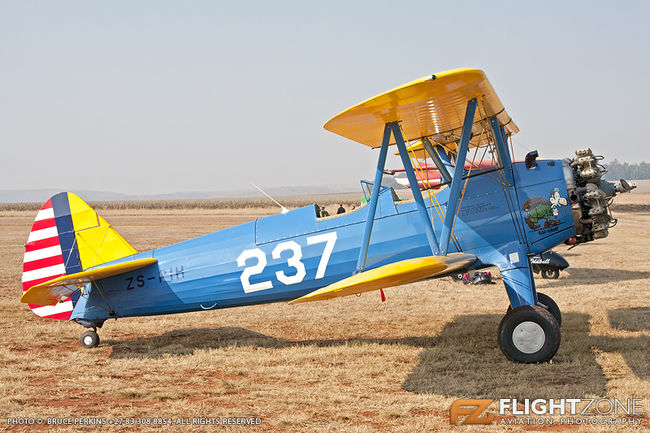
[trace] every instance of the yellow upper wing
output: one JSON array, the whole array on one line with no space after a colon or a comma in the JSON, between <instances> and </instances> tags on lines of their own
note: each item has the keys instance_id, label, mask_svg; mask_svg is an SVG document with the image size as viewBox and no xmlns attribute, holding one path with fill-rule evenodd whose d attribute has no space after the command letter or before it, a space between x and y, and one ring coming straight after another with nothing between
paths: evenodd
<instances>
[{"instance_id":1,"label":"yellow upper wing","mask_svg":"<svg viewBox=\"0 0 650 433\"><path fill-rule=\"evenodd\" d=\"M508 135L516 134L519 130L507 113L483 71L476 69L456 69L421 78L369 99L346 110L335 116L324 125L325 129L370 147L380 147L385 123L399 121L406 141L410 141L426 136L436 143L442 144L453 143L459 139L468 100L477 97L482 98L473 121L477 122L487 117L496 116ZM474 135L480 135L480 125L475 124Z\"/></svg>"},{"instance_id":2,"label":"yellow upper wing","mask_svg":"<svg viewBox=\"0 0 650 433\"><path fill-rule=\"evenodd\" d=\"M386 265L354 275L322 288L289 302L290 304L331 299L409 283L459 269L472 263L477 259L473 254L458 253L445 256L430 256L404 260Z\"/></svg>"},{"instance_id":3,"label":"yellow upper wing","mask_svg":"<svg viewBox=\"0 0 650 433\"><path fill-rule=\"evenodd\" d=\"M65 299L78 290L80 286L92 281L117 275L142 268L158 262L153 258L140 259L103 267L87 270L77 273L62 276L34 286L22 294L20 301L24 303L40 305L53 305Z\"/></svg>"}]
</instances>

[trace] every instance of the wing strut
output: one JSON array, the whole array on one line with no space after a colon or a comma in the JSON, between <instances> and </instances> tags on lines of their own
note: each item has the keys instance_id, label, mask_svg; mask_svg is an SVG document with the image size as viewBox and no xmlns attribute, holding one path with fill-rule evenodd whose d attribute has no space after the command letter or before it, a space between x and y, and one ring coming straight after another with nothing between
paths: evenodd
<instances>
[{"instance_id":1,"label":"wing strut","mask_svg":"<svg viewBox=\"0 0 650 433\"><path fill-rule=\"evenodd\" d=\"M422 137L423 146L427 153L431 158L434 162L440 173L445 183L451 183L452 179L447 167L450 166L449 162L445 155L446 162L440 156L427 137ZM442 149L441 147L438 148Z\"/></svg>"},{"instance_id":2,"label":"wing strut","mask_svg":"<svg viewBox=\"0 0 650 433\"><path fill-rule=\"evenodd\" d=\"M370 238L375 216L379 193L383 176L383 172L385 165L386 158L391 135L391 130L388 123L386 124L384 129L383 138L378 161L375 179L368 208L368 213L359 256L355 273L361 272L365 269L366 261Z\"/></svg>"},{"instance_id":3,"label":"wing strut","mask_svg":"<svg viewBox=\"0 0 650 433\"><path fill-rule=\"evenodd\" d=\"M508 187L513 185L512 167L511 158L507 144L504 139L506 135L503 135L503 128L499 124L497 118L493 116L489 118L490 125L495 139L501 164L504 169L504 173Z\"/></svg>"},{"instance_id":4,"label":"wing strut","mask_svg":"<svg viewBox=\"0 0 650 433\"><path fill-rule=\"evenodd\" d=\"M419 184L417 179L409 157L399 124L398 122L390 122L396 140L396 144L406 173L409 181L410 185L425 231L432 252L435 256L439 253L438 244L426 207L424 203Z\"/></svg>"},{"instance_id":5,"label":"wing strut","mask_svg":"<svg viewBox=\"0 0 650 433\"><path fill-rule=\"evenodd\" d=\"M367 219L356 269L356 273L362 272L365 268L369 244L376 211L376 208L383 175L388 148L392 134L394 136L417 206L431 250L432 254L438 254L438 244L426 207L424 203L416 176L408 155L400 127L399 122L390 122L385 124L383 138L378 161L375 179L368 208L368 212Z\"/></svg>"},{"instance_id":6,"label":"wing strut","mask_svg":"<svg viewBox=\"0 0 650 433\"><path fill-rule=\"evenodd\" d=\"M461 136L458 148L455 167L450 188L449 198L443 226L442 227L439 250L441 255L447 255L449 243L452 231L452 227L459 205L461 192L460 187L463 180L463 172L474 120L474 117L477 105L477 98L473 98L468 101L463 124Z\"/></svg>"}]
</instances>

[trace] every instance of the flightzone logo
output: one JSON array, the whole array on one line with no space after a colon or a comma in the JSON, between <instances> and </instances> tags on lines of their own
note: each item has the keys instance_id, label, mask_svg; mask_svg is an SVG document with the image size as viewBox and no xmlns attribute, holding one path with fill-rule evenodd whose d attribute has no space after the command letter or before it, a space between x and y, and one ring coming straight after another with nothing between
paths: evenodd
<instances>
[{"instance_id":1,"label":"flightzone logo","mask_svg":"<svg viewBox=\"0 0 650 433\"><path fill-rule=\"evenodd\" d=\"M457 425L495 424L500 425L640 425L648 425L648 420L643 413L642 398L621 399L617 398L586 398L580 399L563 398L559 399L498 399L498 415L487 410L496 400L486 399L460 399L453 402L450 408L450 424Z\"/></svg>"},{"instance_id":2,"label":"flightzone logo","mask_svg":"<svg viewBox=\"0 0 650 433\"><path fill-rule=\"evenodd\" d=\"M462 399L454 401L450 408L450 424L458 424L460 416L466 416L460 422L460 424L491 424L496 415L489 413L482 415L487 408L493 401L488 399Z\"/></svg>"}]
</instances>

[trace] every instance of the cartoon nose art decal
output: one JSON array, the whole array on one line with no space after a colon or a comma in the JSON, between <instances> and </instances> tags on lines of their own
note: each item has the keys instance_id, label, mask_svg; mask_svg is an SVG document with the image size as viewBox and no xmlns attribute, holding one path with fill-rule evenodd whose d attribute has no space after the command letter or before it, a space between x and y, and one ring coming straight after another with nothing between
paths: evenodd
<instances>
[{"instance_id":1,"label":"cartoon nose art decal","mask_svg":"<svg viewBox=\"0 0 650 433\"><path fill-rule=\"evenodd\" d=\"M536 230L540 228L541 220L544 220L544 224L543 228L548 228L560 224L560 220L556 218L559 215L558 206L566 206L568 203L567 199L561 196L558 188L554 188L551 192L549 199L547 199L540 197L535 197L528 200L523 204L522 208L528 215L525 219L526 223L532 230Z\"/></svg>"}]
</instances>

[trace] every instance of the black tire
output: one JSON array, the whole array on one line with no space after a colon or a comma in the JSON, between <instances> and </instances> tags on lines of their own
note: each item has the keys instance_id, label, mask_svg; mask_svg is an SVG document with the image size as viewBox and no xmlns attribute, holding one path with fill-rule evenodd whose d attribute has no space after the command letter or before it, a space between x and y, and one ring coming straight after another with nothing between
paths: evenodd
<instances>
[{"instance_id":1,"label":"black tire","mask_svg":"<svg viewBox=\"0 0 650 433\"><path fill-rule=\"evenodd\" d=\"M553 299L549 296L543 293L539 292L537 293L538 299L538 303L537 305L545 308L553 315L557 322L561 328L562 322L562 316L559 307Z\"/></svg>"},{"instance_id":2,"label":"black tire","mask_svg":"<svg viewBox=\"0 0 650 433\"><path fill-rule=\"evenodd\" d=\"M548 310L554 317L558 323L561 328L562 322L562 316L559 307L553 299L549 296L543 293L539 292L537 293L538 299L538 305ZM510 305L505 313L507 314L512 311L512 307Z\"/></svg>"},{"instance_id":3,"label":"black tire","mask_svg":"<svg viewBox=\"0 0 650 433\"><path fill-rule=\"evenodd\" d=\"M542 278L547 279L558 279L560 274L560 273L559 269L545 269L541 271L541 274Z\"/></svg>"},{"instance_id":4,"label":"black tire","mask_svg":"<svg viewBox=\"0 0 650 433\"><path fill-rule=\"evenodd\" d=\"M98 346L100 341L98 334L94 331L87 331L82 334L82 335L80 339L81 344L86 348L90 349Z\"/></svg>"},{"instance_id":5,"label":"black tire","mask_svg":"<svg viewBox=\"0 0 650 433\"><path fill-rule=\"evenodd\" d=\"M555 355L559 347L561 338L560 328L556 320L550 312L541 306L522 306L512 310L503 317L498 329L498 344L505 356L512 361L523 363L530 363L547 362Z\"/></svg>"}]
</instances>

